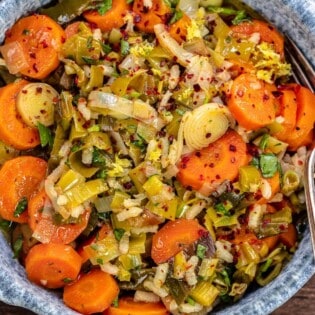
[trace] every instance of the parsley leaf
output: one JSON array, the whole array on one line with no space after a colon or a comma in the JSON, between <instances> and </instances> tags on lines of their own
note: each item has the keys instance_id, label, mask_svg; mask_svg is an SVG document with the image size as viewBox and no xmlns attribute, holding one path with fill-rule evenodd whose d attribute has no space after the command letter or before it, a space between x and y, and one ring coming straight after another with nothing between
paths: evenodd
<instances>
[{"instance_id":1,"label":"parsley leaf","mask_svg":"<svg viewBox=\"0 0 315 315\"><path fill-rule=\"evenodd\" d=\"M173 24L179 20L183 17L183 12L180 10L175 10L173 15L170 21L170 24Z\"/></svg>"},{"instance_id":2,"label":"parsley leaf","mask_svg":"<svg viewBox=\"0 0 315 315\"><path fill-rule=\"evenodd\" d=\"M270 136L268 135L270 134L264 134L261 139L259 143L259 147L261 150L265 150L268 145L268 141Z\"/></svg>"},{"instance_id":3,"label":"parsley leaf","mask_svg":"<svg viewBox=\"0 0 315 315\"><path fill-rule=\"evenodd\" d=\"M39 122L38 122L37 126L39 131L41 146L44 147L48 145L50 147L54 146L53 145L53 138L52 131L47 127Z\"/></svg>"},{"instance_id":4,"label":"parsley leaf","mask_svg":"<svg viewBox=\"0 0 315 315\"><path fill-rule=\"evenodd\" d=\"M71 283L72 281L73 283L73 279L72 279L68 277L67 278L63 278L62 281L67 284Z\"/></svg>"},{"instance_id":5,"label":"parsley leaf","mask_svg":"<svg viewBox=\"0 0 315 315\"><path fill-rule=\"evenodd\" d=\"M13 245L14 258L18 258L20 255L22 249L23 243L23 239L22 235L19 235L17 239L15 241Z\"/></svg>"},{"instance_id":6,"label":"parsley leaf","mask_svg":"<svg viewBox=\"0 0 315 315\"><path fill-rule=\"evenodd\" d=\"M26 210L27 206L27 204L28 202L26 197L24 197L20 199L14 211L14 217L18 217Z\"/></svg>"},{"instance_id":7,"label":"parsley leaf","mask_svg":"<svg viewBox=\"0 0 315 315\"><path fill-rule=\"evenodd\" d=\"M94 65L98 63L98 60L87 56L81 56L81 58L86 64L90 65Z\"/></svg>"},{"instance_id":8,"label":"parsley leaf","mask_svg":"<svg viewBox=\"0 0 315 315\"><path fill-rule=\"evenodd\" d=\"M205 254L207 250L206 246L202 245L203 244L198 244L197 247L196 253L199 258L202 259L205 257Z\"/></svg>"},{"instance_id":9,"label":"parsley leaf","mask_svg":"<svg viewBox=\"0 0 315 315\"><path fill-rule=\"evenodd\" d=\"M112 0L104 0L100 7L99 6L98 12L100 15L104 15L107 12L112 8Z\"/></svg>"},{"instance_id":10,"label":"parsley leaf","mask_svg":"<svg viewBox=\"0 0 315 315\"><path fill-rule=\"evenodd\" d=\"M130 47L128 42L124 40L121 40L120 44L121 44L120 50L122 55L125 56L128 54L129 50Z\"/></svg>"},{"instance_id":11,"label":"parsley leaf","mask_svg":"<svg viewBox=\"0 0 315 315\"><path fill-rule=\"evenodd\" d=\"M270 153L266 154L261 154L259 158L259 164L263 177L268 178L269 178L273 177L278 170L278 165L279 163L277 158L274 154Z\"/></svg>"},{"instance_id":12,"label":"parsley leaf","mask_svg":"<svg viewBox=\"0 0 315 315\"><path fill-rule=\"evenodd\" d=\"M101 41L100 42L100 43L102 50L104 53L105 54L107 54L111 52L112 50L111 46L108 44L106 44Z\"/></svg>"},{"instance_id":13,"label":"parsley leaf","mask_svg":"<svg viewBox=\"0 0 315 315\"><path fill-rule=\"evenodd\" d=\"M117 241L120 241L123 236L125 232L125 230L121 228L117 228L115 229L114 230L114 234Z\"/></svg>"},{"instance_id":14,"label":"parsley leaf","mask_svg":"<svg viewBox=\"0 0 315 315\"><path fill-rule=\"evenodd\" d=\"M214 207L214 208L216 211L217 212L225 216L230 216L230 212L228 210L224 205L223 203L218 203L220 204L216 204Z\"/></svg>"}]
</instances>

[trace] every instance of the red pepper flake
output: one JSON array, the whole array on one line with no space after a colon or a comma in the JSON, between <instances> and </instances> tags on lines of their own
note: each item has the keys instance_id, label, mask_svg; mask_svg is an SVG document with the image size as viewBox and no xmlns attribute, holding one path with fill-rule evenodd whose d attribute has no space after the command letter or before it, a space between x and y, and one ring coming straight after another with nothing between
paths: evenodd
<instances>
[{"instance_id":1,"label":"red pepper flake","mask_svg":"<svg viewBox=\"0 0 315 315\"><path fill-rule=\"evenodd\" d=\"M35 62L32 66L33 70L37 73L38 73L38 68L36 63Z\"/></svg>"},{"instance_id":2,"label":"red pepper flake","mask_svg":"<svg viewBox=\"0 0 315 315\"><path fill-rule=\"evenodd\" d=\"M200 151L196 151L195 156L200 157L201 157L201 152Z\"/></svg>"},{"instance_id":3,"label":"red pepper flake","mask_svg":"<svg viewBox=\"0 0 315 315\"><path fill-rule=\"evenodd\" d=\"M204 175L202 174L199 175L199 180L202 181L204 181Z\"/></svg>"},{"instance_id":4,"label":"red pepper flake","mask_svg":"<svg viewBox=\"0 0 315 315\"><path fill-rule=\"evenodd\" d=\"M230 143L229 150L232 152L236 152L237 150L235 145L231 144Z\"/></svg>"},{"instance_id":5,"label":"red pepper flake","mask_svg":"<svg viewBox=\"0 0 315 315\"><path fill-rule=\"evenodd\" d=\"M29 54L30 58L35 59L36 59L36 54L34 52L30 52Z\"/></svg>"},{"instance_id":6,"label":"red pepper flake","mask_svg":"<svg viewBox=\"0 0 315 315\"><path fill-rule=\"evenodd\" d=\"M207 230L203 229L199 229L198 231L198 235L201 237L208 237L209 236L209 232Z\"/></svg>"},{"instance_id":7,"label":"red pepper flake","mask_svg":"<svg viewBox=\"0 0 315 315\"><path fill-rule=\"evenodd\" d=\"M39 43L42 44L43 48L47 48L49 46L46 40L44 40L41 42Z\"/></svg>"},{"instance_id":8,"label":"red pepper flake","mask_svg":"<svg viewBox=\"0 0 315 315\"><path fill-rule=\"evenodd\" d=\"M41 94L42 92L42 87L37 87L36 89L36 93Z\"/></svg>"},{"instance_id":9,"label":"red pepper flake","mask_svg":"<svg viewBox=\"0 0 315 315\"><path fill-rule=\"evenodd\" d=\"M217 180L221 179L221 177L218 173L215 177Z\"/></svg>"},{"instance_id":10,"label":"red pepper flake","mask_svg":"<svg viewBox=\"0 0 315 315\"><path fill-rule=\"evenodd\" d=\"M211 137L212 134L209 132L208 134L207 132L205 136L207 139Z\"/></svg>"}]
</instances>

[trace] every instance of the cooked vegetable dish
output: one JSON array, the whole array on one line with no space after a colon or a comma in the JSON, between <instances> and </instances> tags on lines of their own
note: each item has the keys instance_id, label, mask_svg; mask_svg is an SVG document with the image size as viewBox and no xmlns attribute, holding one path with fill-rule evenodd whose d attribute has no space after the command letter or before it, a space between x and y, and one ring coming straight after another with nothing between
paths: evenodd
<instances>
[{"instance_id":1,"label":"cooked vegetable dish","mask_svg":"<svg viewBox=\"0 0 315 315\"><path fill-rule=\"evenodd\" d=\"M291 65L286 62L283 37L276 29L237 1L203 0L116 0L78 1L62 0L20 19L7 32L0 50L0 226L11 245L15 256L24 267L29 281L50 290L61 291L66 306L83 314L101 313L111 315L207 314L237 301L250 291L274 281L296 250L305 225L305 207L303 171L306 157L314 142L315 96L310 90L291 81Z\"/></svg>"}]
</instances>

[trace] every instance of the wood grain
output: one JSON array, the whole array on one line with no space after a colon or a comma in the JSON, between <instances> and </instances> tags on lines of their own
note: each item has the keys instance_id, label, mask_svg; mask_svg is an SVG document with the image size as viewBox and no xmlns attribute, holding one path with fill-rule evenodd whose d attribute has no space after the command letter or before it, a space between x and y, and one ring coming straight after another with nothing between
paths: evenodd
<instances>
[{"instance_id":1,"label":"wood grain","mask_svg":"<svg viewBox=\"0 0 315 315\"><path fill-rule=\"evenodd\" d=\"M313 304L315 297L315 276L313 276L305 286L291 299L278 309L270 315L278 315L299 314L315 314L315 307ZM34 313L21 308L16 307L4 304L5 303L0 302L0 315L35 315Z\"/></svg>"}]
</instances>

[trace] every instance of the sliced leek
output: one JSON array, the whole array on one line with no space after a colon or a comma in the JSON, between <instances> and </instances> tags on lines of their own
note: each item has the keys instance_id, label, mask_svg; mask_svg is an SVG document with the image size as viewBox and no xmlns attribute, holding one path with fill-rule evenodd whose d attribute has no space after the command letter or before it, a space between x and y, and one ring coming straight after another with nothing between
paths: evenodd
<instances>
[{"instance_id":1,"label":"sliced leek","mask_svg":"<svg viewBox=\"0 0 315 315\"><path fill-rule=\"evenodd\" d=\"M186 144L190 149L197 150L206 147L211 143L215 141L225 134L229 126L234 126L234 120L231 114L226 106L220 104L214 103L210 103L203 105L190 112L186 112L183 117L181 123L183 126L183 134Z\"/></svg>"}]
</instances>

